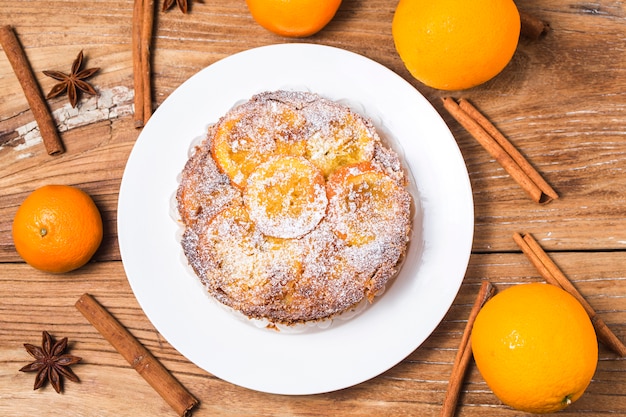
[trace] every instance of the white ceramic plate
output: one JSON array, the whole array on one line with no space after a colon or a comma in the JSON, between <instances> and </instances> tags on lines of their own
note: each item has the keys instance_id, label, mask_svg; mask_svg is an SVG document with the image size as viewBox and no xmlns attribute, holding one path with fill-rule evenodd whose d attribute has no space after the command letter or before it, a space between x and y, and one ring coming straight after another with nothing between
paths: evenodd
<instances>
[{"instance_id":1,"label":"white ceramic plate","mask_svg":"<svg viewBox=\"0 0 626 417\"><path fill-rule=\"evenodd\" d=\"M473 201L467 170L454 138L439 115L423 96L408 83L385 67L362 56L336 48L309 44L282 44L257 48L236 54L211 65L186 81L160 106L141 133L128 160L119 193L118 228L120 249L128 280L143 310L156 328L180 353L211 374L237 385L264 392L283 394L312 394L342 389L375 377L397 364L419 346L432 332L451 306L465 274L473 238ZM306 89L331 99L356 103L396 144L412 174L422 212L415 225L415 234L400 274L382 296L356 318L331 325L328 329L292 334L256 328L219 307L206 296L197 278L190 276L180 258L181 250L176 238L177 225L169 216L170 198L177 188L177 176L187 160L189 144L237 102L248 99L256 92L280 89Z\"/></svg>"}]
</instances>

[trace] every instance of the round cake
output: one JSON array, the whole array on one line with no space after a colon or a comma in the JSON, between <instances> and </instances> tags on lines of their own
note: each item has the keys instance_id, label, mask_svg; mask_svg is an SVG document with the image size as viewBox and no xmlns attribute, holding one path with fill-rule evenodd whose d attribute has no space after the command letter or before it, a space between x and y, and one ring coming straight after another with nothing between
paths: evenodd
<instances>
[{"instance_id":1,"label":"round cake","mask_svg":"<svg viewBox=\"0 0 626 417\"><path fill-rule=\"evenodd\" d=\"M407 248L411 226L412 197L407 190L406 174L396 153L384 145L371 122L346 106L312 93L281 90L257 94L248 101L233 108L209 128L206 138L195 147L181 174L175 201L184 230L181 243L189 264L213 298L250 318L264 320L269 323L287 325L327 319L352 309L364 300L372 301L395 275Z\"/></svg>"}]
</instances>

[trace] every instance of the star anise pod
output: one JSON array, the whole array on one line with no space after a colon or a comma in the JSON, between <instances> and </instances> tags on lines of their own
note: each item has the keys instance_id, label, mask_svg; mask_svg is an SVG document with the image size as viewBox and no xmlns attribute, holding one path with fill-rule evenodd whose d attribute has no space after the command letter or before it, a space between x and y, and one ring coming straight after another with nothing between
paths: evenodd
<instances>
[{"instance_id":1,"label":"star anise pod","mask_svg":"<svg viewBox=\"0 0 626 417\"><path fill-rule=\"evenodd\" d=\"M78 378L70 368L70 366L79 362L82 358L63 353L67 347L68 339L66 337L54 343L48 332L43 331L42 342L41 348L25 342L24 346L28 353L35 358L35 361L21 368L20 371L25 372L38 372L35 379L34 390L43 386L48 379L58 394L62 389L62 377L64 376L70 380L75 382L79 382Z\"/></svg>"},{"instance_id":2,"label":"star anise pod","mask_svg":"<svg viewBox=\"0 0 626 417\"><path fill-rule=\"evenodd\" d=\"M84 80L90 77L101 68L93 68L81 70L83 59L83 51L81 50L72 65L70 74L66 74L59 71L43 71L44 74L61 82L55 85L47 95L48 99L58 96L67 91L68 96L71 106L75 108L77 104L79 91L93 95L97 94L96 90L88 83Z\"/></svg>"},{"instance_id":3,"label":"star anise pod","mask_svg":"<svg viewBox=\"0 0 626 417\"><path fill-rule=\"evenodd\" d=\"M182 13L186 14L188 10L188 0L164 0L162 10L164 12L170 8L175 4L173 3L177 3L178 6ZM199 3L203 3L203 0L195 0Z\"/></svg>"}]
</instances>

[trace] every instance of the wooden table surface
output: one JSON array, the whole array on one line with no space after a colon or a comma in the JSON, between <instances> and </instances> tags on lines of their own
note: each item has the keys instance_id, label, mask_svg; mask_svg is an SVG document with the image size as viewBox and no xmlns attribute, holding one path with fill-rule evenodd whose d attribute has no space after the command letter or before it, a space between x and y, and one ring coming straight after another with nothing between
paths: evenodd
<instances>
[{"instance_id":1,"label":"wooden table surface","mask_svg":"<svg viewBox=\"0 0 626 417\"><path fill-rule=\"evenodd\" d=\"M448 93L428 88L409 76L394 48L390 27L397 0L344 0L334 20L323 31L303 41L339 47L364 55L392 69L419 90L444 117L456 139L467 166L475 199L475 237L466 276L452 307L431 336L399 364L369 381L333 393L305 396L284 396L256 392L224 382L185 359L158 333L139 307L124 274L116 233L118 190L127 158L140 131L132 126L133 79L131 49L132 0L76 1L0 0L0 24L14 26L43 90L48 92L55 82L41 73L49 68L67 71L77 53L84 49L88 65L102 68L90 81L98 91L99 100L84 95L76 111L70 108L65 97L50 100L67 151L59 156L48 156L33 126L33 116L4 53L0 57L0 416L167 416L175 413L73 306L81 294L89 291L127 327L200 401L195 416L359 416L386 415L439 416L458 344L482 278L490 279L500 290L517 283L543 281L512 239L513 232L531 232L621 340L626 340L626 15L624 1L518 0L518 7L550 23L552 31L540 40L522 39L510 64L493 81L466 91ZM193 4L187 16L176 9L157 14L153 43L153 75L155 107L162 103L181 83L201 69L232 54L257 46L298 41L273 35L254 23L243 0L208 0ZM36 187L53 183L76 185L92 195L105 221L105 238L92 263L74 272L58 276L39 272L25 264L17 254L11 239L11 222L21 201ZM561 198L546 205L534 204L504 170L442 109L441 96L467 97L495 123L558 192ZM598 370L583 397L559 415L568 416L626 415L626 361L600 344ZM82 382L67 382L62 396L49 387L33 391L34 375L17 371L31 361L22 343L39 344L42 330L70 339L71 352L84 360L73 368ZM506 407L493 395L472 363L466 377L457 416L520 416L525 414Z\"/></svg>"}]
</instances>

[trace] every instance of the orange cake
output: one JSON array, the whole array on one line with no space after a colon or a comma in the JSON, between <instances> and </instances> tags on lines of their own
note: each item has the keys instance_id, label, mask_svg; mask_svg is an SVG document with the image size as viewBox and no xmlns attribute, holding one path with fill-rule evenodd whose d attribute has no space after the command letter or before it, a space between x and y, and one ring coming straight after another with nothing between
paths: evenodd
<instances>
[{"instance_id":1,"label":"orange cake","mask_svg":"<svg viewBox=\"0 0 626 417\"><path fill-rule=\"evenodd\" d=\"M212 297L248 317L286 325L330 318L353 308L363 300L371 301L395 275L406 250L410 233L412 199L406 188L407 180L398 155L383 144L372 123L348 107L307 92L274 91L259 94L232 109L209 128L206 139L194 149L182 172L176 198L179 215L184 228L182 247L188 262Z\"/></svg>"}]
</instances>

